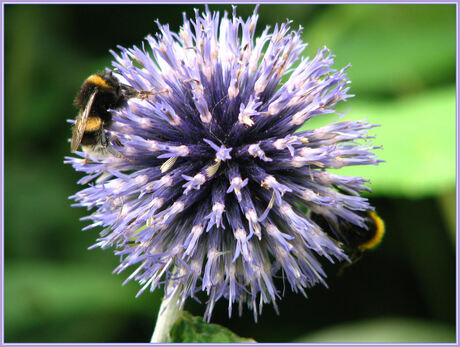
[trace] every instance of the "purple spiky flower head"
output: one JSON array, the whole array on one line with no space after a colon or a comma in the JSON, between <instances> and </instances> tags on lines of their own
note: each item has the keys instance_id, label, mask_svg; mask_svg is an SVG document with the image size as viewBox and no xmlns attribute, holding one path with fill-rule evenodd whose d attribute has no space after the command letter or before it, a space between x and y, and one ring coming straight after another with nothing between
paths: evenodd
<instances>
[{"instance_id":1,"label":"purple spiky flower head","mask_svg":"<svg viewBox=\"0 0 460 347\"><path fill-rule=\"evenodd\" d=\"M108 132L116 149L123 157L112 156L102 160L84 160L85 154L79 152L80 158L66 158L76 170L87 174L79 183L93 182L72 197L79 206L96 210L86 218L93 223L86 228L104 227L96 245L104 249L114 247L121 260L116 272L135 267L127 281L133 279L152 291L162 285L180 292L180 303L202 291L208 295L206 317L210 319L214 304L221 298L228 299L230 315L235 302L241 308L245 302L257 318L263 303L275 303L281 294L274 282L274 276L282 276L296 293L323 281L326 276L318 259L324 257L330 261L347 260L346 253L308 215L313 212L332 220L339 218L363 226L363 219L355 212L372 209L367 200L359 195L367 181L359 177L340 176L327 171L347 166L376 164L380 162L371 151L377 147L360 140L369 138L366 130L374 126L364 121L339 121L311 130L298 131L311 118L335 112L335 104L350 97L345 69L332 69L333 57L327 48L321 49L313 59L299 57L306 46L301 39L301 29L291 30L289 22L264 30L259 38L255 38L257 11L247 20L237 17L234 10L231 17L207 10L201 15L197 10L194 21L185 18L179 33L171 32L167 25L159 25L159 35L146 37L146 45L113 52L115 72L120 81L139 90L159 91L147 99L131 98L126 107L113 112L113 122Z\"/></svg>"}]
</instances>

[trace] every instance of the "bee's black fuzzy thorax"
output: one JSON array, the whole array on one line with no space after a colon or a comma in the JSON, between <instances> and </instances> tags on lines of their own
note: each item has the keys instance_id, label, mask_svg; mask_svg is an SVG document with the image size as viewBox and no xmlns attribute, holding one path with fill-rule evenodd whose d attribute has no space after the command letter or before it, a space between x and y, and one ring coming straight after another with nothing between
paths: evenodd
<instances>
[{"instance_id":1,"label":"bee's black fuzzy thorax","mask_svg":"<svg viewBox=\"0 0 460 347\"><path fill-rule=\"evenodd\" d=\"M108 109L116 109L125 105L127 100L123 94L120 84L116 78L109 73L103 72L89 76L82 85L74 101L75 106L80 109L84 108L87 104L89 99L93 93L97 90L93 104L90 111L90 116L97 116L101 118L105 124L111 122L111 115Z\"/></svg>"}]
</instances>

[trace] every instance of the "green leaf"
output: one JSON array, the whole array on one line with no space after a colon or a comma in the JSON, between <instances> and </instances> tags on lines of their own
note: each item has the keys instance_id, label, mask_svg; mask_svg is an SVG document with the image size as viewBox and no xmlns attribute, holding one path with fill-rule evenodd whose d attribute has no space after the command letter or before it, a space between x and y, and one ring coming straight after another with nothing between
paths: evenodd
<instances>
[{"instance_id":1,"label":"green leaf","mask_svg":"<svg viewBox=\"0 0 460 347\"><path fill-rule=\"evenodd\" d=\"M349 63L353 65L348 74L353 82L353 90L359 94L370 93L398 93L423 89L426 85L443 82L453 82L455 78L455 44L456 36L455 15L455 5L354 5L331 6L317 16L312 18L312 22L307 25L303 39L310 44L307 54L311 56L315 54L317 49L325 45L336 55L336 67L341 68Z\"/></svg>"},{"instance_id":2,"label":"green leaf","mask_svg":"<svg viewBox=\"0 0 460 347\"><path fill-rule=\"evenodd\" d=\"M425 321L406 318L380 318L361 322L347 323L330 327L310 334L298 339L294 342L323 343L450 343L455 343L455 328L439 322Z\"/></svg>"},{"instance_id":3,"label":"green leaf","mask_svg":"<svg viewBox=\"0 0 460 347\"><path fill-rule=\"evenodd\" d=\"M173 326L170 333L172 343L247 343L256 342L252 339L239 337L228 329L219 325L203 322L203 317L196 317L185 311L183 311L180 317Z\"/></svg>"},{"instance_id":4,"label":"green leaf","mask_svg":"<svg viewBox=\"0 0 460 347\"><path fill-rule=\"evenodd\" d=\"M372 124L380 124L380 127L372 129L369 133L377 137L371 141L376 145L382 145L383 149L374 151L380 158L386 161L377 166L354 166L332 171L342 175L360 176L371 180L371 187L374 194L411 197L415 198L436 195L451 190L455 184L455 88L452 86L389 102L385 102L355 99L339 106L342 112L349 108L350 112L342 119L360 119L367 118ZM332 121L337 115L312 120L306 123L303 129L311 129Z\"/></svg>"}]
</instances>

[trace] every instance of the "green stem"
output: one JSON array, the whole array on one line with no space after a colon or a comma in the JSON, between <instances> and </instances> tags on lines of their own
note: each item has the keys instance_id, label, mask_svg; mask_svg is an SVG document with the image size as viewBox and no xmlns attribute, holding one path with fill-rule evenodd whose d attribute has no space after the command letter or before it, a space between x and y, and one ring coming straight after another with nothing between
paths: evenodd
<instances>
[{"instance_id":1,"label":"green stem","mask_svg":"<svg viewBox=\"0 0 460 347\"><path fill-rule=\"evenodd\" d=\"M176 285L173 289L172 286L172 281L171 281L163 298L159 311L154 331L150 343L166 343L170 341L169 333L173 324L175 323L179 316L181 311L179 306L179 302L180 285Z\"/></svg>"}]
</instances>

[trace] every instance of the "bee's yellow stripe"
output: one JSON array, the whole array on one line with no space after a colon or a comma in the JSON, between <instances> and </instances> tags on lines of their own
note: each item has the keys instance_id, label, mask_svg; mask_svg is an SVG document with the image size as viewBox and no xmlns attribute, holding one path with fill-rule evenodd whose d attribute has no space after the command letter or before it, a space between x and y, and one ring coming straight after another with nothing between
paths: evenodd
<instances>
[{"instance_id":1,"label":"bee's yellow stripe","mask_svg":"<svg viewBox=\"0 0 460 347\"><path fill-rule=\"evenodd\" d=\"M89 77L87 77L89 78L85 81L91 83L103 88L110 88L110 87L107 83L101 76L97 75L93 75Z\"/></svg>"},{"instance_id":2,"label":"bee's yellow stripe","mask_svg":"<svg viewBox=\"0 0 460 347\"><path fill-rule=\"evenodd\" d=\"M89 117L85 128L85 131L95 131L100 129L102 125L102 121L101 118L97 117Z\"/></svg>"},{"instance_id":3,"label":"bee's yellow stripe","mask_svg":"<svg viewBox=\"0 0 460 347\"><path fill-rule=\"evenodd\" d=\"M375 233L373 237L368 241L358 246L359 251L364 251L368 249L371 249L377 246L381 241L384 235L385 231L385 226L383 220L378 216L376 212L372 211L369 211L369 215L375 224Z\"/></svg>"}]
</instances>

